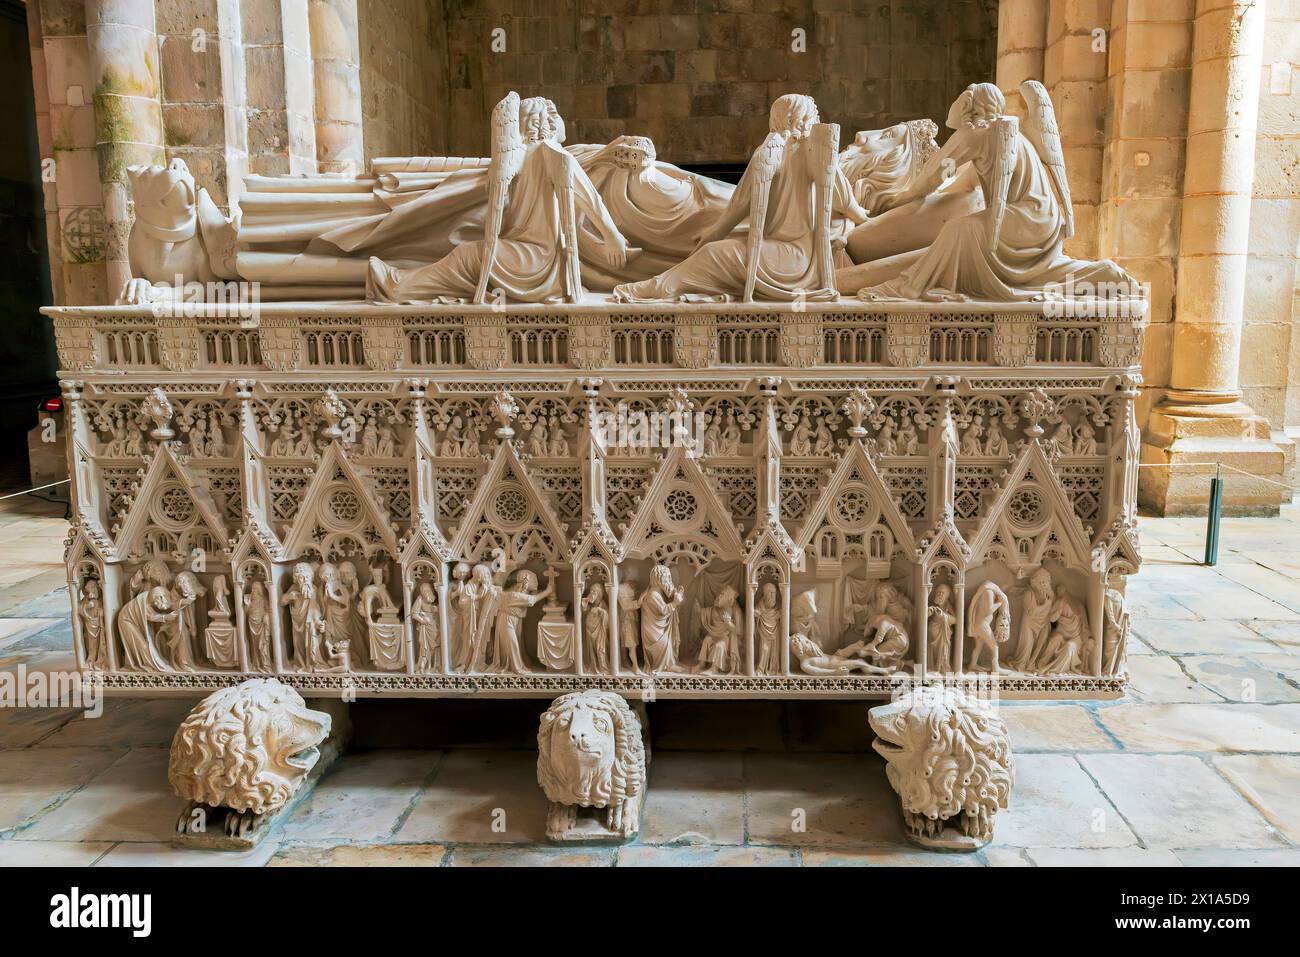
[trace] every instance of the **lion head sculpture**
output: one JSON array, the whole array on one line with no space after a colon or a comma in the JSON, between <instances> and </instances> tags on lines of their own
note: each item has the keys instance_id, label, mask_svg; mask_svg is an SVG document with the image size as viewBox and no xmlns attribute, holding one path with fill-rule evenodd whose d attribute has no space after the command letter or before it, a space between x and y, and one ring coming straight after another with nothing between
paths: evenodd
<instances>
[{"instance_id":1,"label":"lion head sculpture","mask_svg":"<svg viewBox=\"0 0 1300 957\"><path fill-rule=\"evenodd\" d=\"M320 757L318 747L331 731L331 716L309 709L297 691L273 678L252 679L209 695L183 720L174 737L170 751L168 780L176 793L193 804L232 810L226 820L227 833L245 834L263 816L284 806L299 788ZM188 807L177 827L183 832L189 829Z\"/></svg>"},{"instance_id":2,"label":"lion head sculpture","mask_svg":"<svg viewBox=\"0 0 1300 957\"><path fill-rule=\"evenodd\" d=\"M1006 726L999 716L958 690L921 688L912 695L870 710L869 722L877 737L872 746L886 759L888 781L900 797L908 837L924 845L946 844L940 837L949 821L958 827L970 850L990 841L997 809L1006 808L1015 777Z\"/></svg>"},{"instance_id":3,"label":"lion head sculpture","mask_svg":"<svg viewBox=\"0 0 1300 957\"><path fill-rule=\"evenodd\" d=\"M622 697L612 692L589 690L559 697L541 719L538 736L538 780L550 804L547 823L548 838L565 841L576 824L578 807L607 809L605 826L611 837L629 838L638 830L640 805L645 783L645 752L639 719Z\"/></svg>"}]
</instances>

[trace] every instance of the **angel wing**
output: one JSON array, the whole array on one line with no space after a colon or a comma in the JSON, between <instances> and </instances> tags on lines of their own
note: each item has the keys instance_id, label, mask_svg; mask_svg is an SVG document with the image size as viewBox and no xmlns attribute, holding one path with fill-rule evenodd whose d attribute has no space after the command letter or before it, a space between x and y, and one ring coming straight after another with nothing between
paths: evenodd
<instances>
[{"instance_id":1,"label":"angel wing","mask_svg":"<svg viewBox=\"0 0 1300 957\"><path fill-rule=\"evenodd\" d=\"M772 132L753 155L747 173L753 176L750 206L747 252L747 267L743 301L752 302L764 234L764 229L771 185L784 157L785 139L780 133Z\"/></svg>"},{"instance_id":2,"label":"angel wing","mask_svg":"<svg viewBox=\"0 0 1300 957\"><path fill-rule=\"evenodd\" d=\"M996 246L1006 210L1006 201L1011 178L1014 171L1016 156L1015 150L1019 121L1013 116L1002 116L993 121L988 128L987 134L993 138L992 158L990 180L986 202L986 218L990 248Z\"/></svg>"},{"instance_id":3,"label":"angel wing","mask_svg":"<svg viewBox=\"0 0 1300 957\"><path fill-rule=\"evenodd\" d=\"M1048 170L1058 194L1065 223L1065 235L1068 239L1074 235L1075 225L1062 145L1052 102L1043 84L1036 80L1030 79L1021 83L1020 90L1027 106L1024 132Z\"/></svg>"},{"instance_id":4,"label":"angel wing","mask_svg":"<svg viewBox=\"0 0 1300 957\"><path fill-rule=\"evenodd\" d=\"M473 300L475 304L484 303L491 271L494 266L504 212L508 197L509 185L522 166L526 150L519 129L519 113L520 99L517 93L511 91L494 107L491 120L491 156L488 169L488 201L485 225L485 245L479 280Z\"/></svg>"},{"instance_id":5,"label":"angel wing","mask_svg":"<svg viewBox=\"0 0 1300 957\"><path fill-rule=\"evenodd\" d=\"M815 189L813 236L819 287L824 290L834 290L834 264L830 237L834 186L838 163L840 129L838 124L819 124L812 126L809 143L811 166Z\"/></svg>"}]
</instances>

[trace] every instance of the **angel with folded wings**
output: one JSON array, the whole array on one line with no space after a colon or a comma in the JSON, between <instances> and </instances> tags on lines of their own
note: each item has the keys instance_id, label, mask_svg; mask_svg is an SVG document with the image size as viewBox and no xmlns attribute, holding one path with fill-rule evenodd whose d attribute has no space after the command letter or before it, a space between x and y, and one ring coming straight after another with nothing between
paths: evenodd
<instances>
[{"instance_id":1,"label":"angel with folded wings","mask_svg":"<svg viewBox=\"0 0 1300 957\"><path fill-rule=\"evenodd\" d=\"M512 300L526 302L579 301L583 294L578 253L578 221L583 215L604 241L599 253L610 268L621 268L631 252L597 191L577 160L561 147L563 125L551 101L537 97L522 99L512 91L495 106L492 116L492 153L488 171L488 201L483 239L460 244L439 261L410 270L395 268L374 257L370 261L366 297L372 301L395 302Z\"/></svg>"},{"instance_id":2,"label":"angel with folded wings","mask_svg":"<svg viewBox=\"0 0 1300 957\"><path fill-rule=\"evenodd\" d=\"M770 110L770 134L756 151L727 206L701 235L699 247L688 258L649 280L615 286L615 298L624 301L669 301L693 298L791 301L798 299L836 298L830 236L833 216L847 217L855 222L866 221L867 213L858 203L838 159L838 126L819 123L816 102L807 95L789 94L777 99ZM733 232L747 219L747 232Z\"/></svg>"},{"instance_id":3,"label":"angel with folded wings","mask_svg":"<svg viewBox=\"0 0 1300 957\"><path fill-rule=\"evenodd\" d=\"M931 245L908 256L895 276L860 289L862 299L1026 301L1107 284L1115 288L1135 288L1134 280L1114 262L1074 260L1063 253L1063 242L1074 234L1074 221L1061 144L1051 101L1042 85L1030 79L1020 87L1029 109L1022 128L1016 117L1007 115L1004 94L992 83L971 84L953 104L946 123L954 132L942 148L931 157L921 175L894 202L905 203L938 189L957 169L961 176L970 163L983 195L983 209L946 222Z\"/></svg>"}]
</instances>

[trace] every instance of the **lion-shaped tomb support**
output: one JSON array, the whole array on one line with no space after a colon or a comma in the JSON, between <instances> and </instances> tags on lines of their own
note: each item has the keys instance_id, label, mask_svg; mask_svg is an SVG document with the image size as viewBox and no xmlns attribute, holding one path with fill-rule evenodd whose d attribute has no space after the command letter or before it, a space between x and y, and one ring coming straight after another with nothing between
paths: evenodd
<instances>
[{"instance_id":1,"label":"lion-shaped tomb support","mask_svg":"<svg viewBox=\"0 0 1300 957\"><path fill-rule=\"evenodd\" d=\"M634 838L639 831L640 815L646 784L646 757L639 718L620 694L587 689L557 698L541 718L538 736L538 781L548 800L547 837L552 841L566 843L591 842L621 842ZM582 808L603 809L604 815L581 814Z\"/></svg>"},{"instance_id":2,"label":"lion-shaped tomb support","mask_svg":"<svg viewBox=\"0 0 1300 957\"><path fill-rule=\"evenodd\" d=\"M934 850L973 851L991 841L997 809L1005 809L1014 783L1014 770L1007 729L1001 717L984 704L953 688L920 688L909 695L869 711L869 722L877 737L872 746L886 759L888 781L900 797L906 835L913 842Z\"/></svg>"},{"instance_id":3,"label":"lion-shaped tomb support","mask_svg":"<svg viewBox=\"0 0 1300 957\"><path fill-rule=\"evenodd\" d=\"M176 794L188 802L177 823L178 835L196 835L215 828L218 818L224 816L225 837L248 842L271 814L288 805L320 758L319 747L331 731L331 715L308 708L298 691L273 678L259 678L217 691L201 701L183 721L175 734L170 751L168 779Z\"/></svg>"}]
</instances>

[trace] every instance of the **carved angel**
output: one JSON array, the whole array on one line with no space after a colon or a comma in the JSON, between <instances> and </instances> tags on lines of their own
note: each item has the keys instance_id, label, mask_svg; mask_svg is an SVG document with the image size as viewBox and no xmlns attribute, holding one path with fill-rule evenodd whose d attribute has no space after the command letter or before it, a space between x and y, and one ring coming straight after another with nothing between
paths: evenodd
<instances>
[{"instance_id":1,"label":"carved angel","mask_svg":"<svg viewBox=\"0 0 1300 957\"><path fill-rule=\"evenodd\" d=\"M900 299L1021 301L1077 292L1096 295L1097 287L1137 290L1134 280L1114 262L1073 260L1061 248L1073 231L1068 187L1064 187L1064 163L1050 101L1039 83L1023 90L1031 108L1022 134L1016 118L1006 115L1004 94L990 82L970 85L951 107L946 123L955 132L929 162L914 184L897 198L900 204L935 191L958 169L970 163L985 198L985 209L946 222L931 246L894 259L895 277L863 287L859 294L866 299Z\"/></svg>"},{"instance_id":2,"label":"carved angel","mask_svg":"<svg viewBox=\"0 0 1300 957\"><path fill-rule=\"evenodd\" d=\"M410 270L395 268L372 256L367 281L367 298L372 301L407 302L443 300L483 302L490 294L522 302L578 301L583 293L577 247L578 215L585 216L604 239L603 257L610 268L620 268L632 251L610 216L604 202L577 160L560 146L563 127L551 101L535 97L522 100L513 91L498 103L492 114L492 156L488 171L488 205L484 239L460 244L440 261Z\"/></svg>"},{"instance_id":3,"label":"carved angel","mask_svg":"<svg viewBox=\"0 0 1300 957\"><path fill-rule=\"evenodd\" d=\"M684 261L647 281L615 286L615 297L623 301L671 301L686 297L785 300L836 297L829 257L829 220L832 212L860 223L867 218L837 161L838 128L821 127L813 98L790 93L777 99L770 110L770 133L753 156L728 206L701 236L699 249ZM746 236L732 233L747 218L751 226Z\"/></svg>"}]
</instances>

